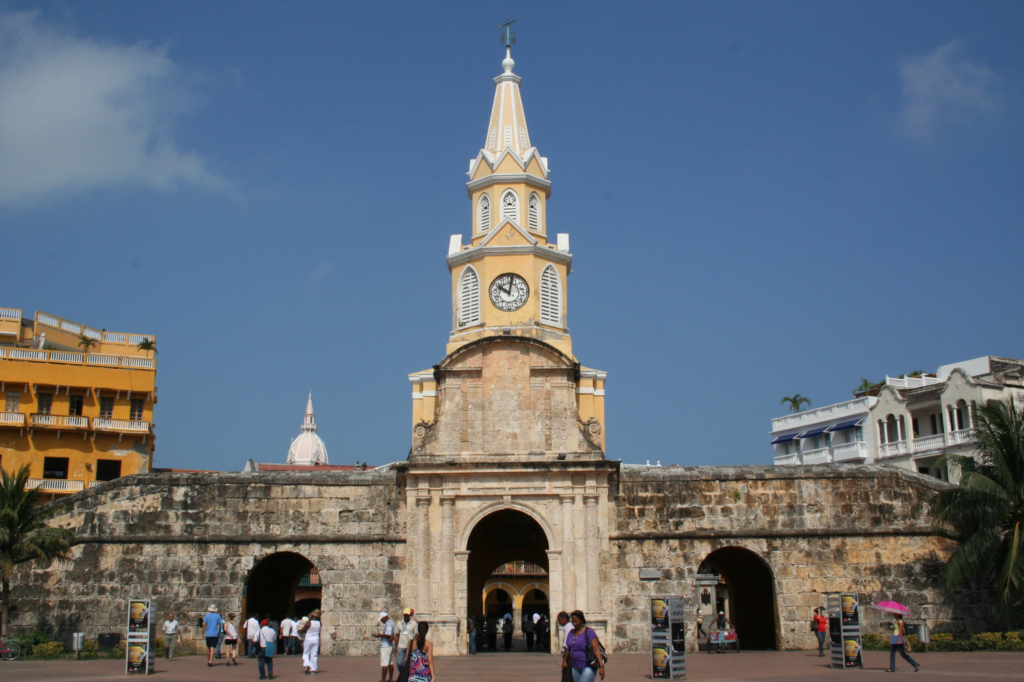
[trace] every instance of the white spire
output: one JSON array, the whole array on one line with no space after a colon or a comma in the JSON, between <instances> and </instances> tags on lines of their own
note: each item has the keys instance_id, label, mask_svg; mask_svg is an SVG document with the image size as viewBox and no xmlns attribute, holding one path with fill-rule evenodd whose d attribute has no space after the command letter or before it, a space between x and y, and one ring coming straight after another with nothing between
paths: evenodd
<instances>
[{"instance_id":1,"label":"white spire","mask_svg":"<svg viewBox=\"0 0 1024 682\"><path fill-rule=\"evenodd\" d=\"M317 429L314 419L314 414L311 391L310 390L302 428L302 432L310 431L315 432Z\"/></svg>"},{"instance_id":2,"label":"white spire","mask_svg":"<svg viewBox=\"0 0 1024 682\"><path fill-rule=\"evenodd\" d=\"M328 459L326 447L322 439L316 434L317 428L315 423L311 392L310 392L304 417L300 435L291 442L286 462L290 464L328 464Z\"/></svg>"}]
</instances>

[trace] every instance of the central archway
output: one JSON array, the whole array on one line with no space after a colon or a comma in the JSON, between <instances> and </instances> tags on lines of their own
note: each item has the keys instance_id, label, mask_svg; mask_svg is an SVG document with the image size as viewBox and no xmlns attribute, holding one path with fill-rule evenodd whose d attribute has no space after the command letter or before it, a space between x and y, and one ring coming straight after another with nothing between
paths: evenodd
<instances>
[{"instance_id":1,"label":"central archway","mask_svg":"<svg viewBox=\"0 0 1024 682\"><path fill-rule=\"evenodd\" d=\"M319 573L313 563L301 554L290 552L277 552L264 557L251 570L246 582L243 605L244 618L257 613L264 617L270 616L279 621L286 616L304 616L321 605L320 595L322 588Z\"/></svg>"},{"instance_id":2,"label":"central archway","mask_svg":"<svg viewBox=\"0 0 1024 682\"><path fill-rule=\"evenodd\" d=\"M705 630L710 625L718 610L723 610L737 633L741 646L745 649L774 649L778 647L778 621L773 574L767 564L756 553L741 547L724 547L710 553L701 565L701 569L721 577L722 584L716 599L712 603L712 618L705 618Z\"/></svg>"}]
</instances>

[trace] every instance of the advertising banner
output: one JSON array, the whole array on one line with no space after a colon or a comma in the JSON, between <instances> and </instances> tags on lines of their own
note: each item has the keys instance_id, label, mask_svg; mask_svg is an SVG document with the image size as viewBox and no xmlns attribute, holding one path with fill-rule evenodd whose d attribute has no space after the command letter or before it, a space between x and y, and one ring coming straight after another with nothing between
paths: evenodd
<instances>
[{"instance_id":1,"label":"advertising banner","mask_svg":"<svg viewBox=\"0 0 1024 682\"><path fill-rule=\"evenodd\" d=\"M651 679L680 679L686 677L686 625L684 614L686 604L684 598L675 596L657 596L650 599Z\"/></svg>"},{"instance_id":2,"label":"advertising banner","mask_svg":"<svg viewBox=\"0 0 1024 682\"><path fill-rule=\"evenodd\" d=\"M653 670L652 677L658 679L669 679L670 675L669 658L669 651L665 648L656 646L652 648L652 662Z\"/></svg>"},{"instance_id":3,"label":"advertising banner","mask_svg":"<svg viewBox=\"0 0 1024 682\"><path fill-rule=\"evenodd\" d=\"M128 625L129 637L133 634L144 634L148 637L150 629L150 604L149 600L129 600L129 618Z\"/></svg>"},{"instance_id":4,"label":"advertising banner","mask_svg":"<svg viewBox=\"0 0 1024 682\"><path fill-rule=\"evenodd\" d=\"M140 673L144 674L147 672L149 648L149 643L142 641L131 641L127 643L127 668L126 672L130 674L135 673Z\"/></svg>"},{"instance_id":5,"label":"advertising banner","mask_svg":"<svg viewBox=\"0 0 1024 682\"><path fill-rule=\"evenodd\" d=\"M152 668L151 617L154 611L153 602L147 599L128 599L126 650L126 674L148 674Z\"/></svg>"},{"instance_id":6,"label":"advertising banner","mask_svg":"<svg viewBox=\"0 0 1024 682\"><path fill-rule=\"evenodd\" d=\"M844 667L855 667L862 666L861 655L862 651L861 636L848 636L844 641Z\"/></svg>"},{"instance_id":7,"label":"advertising banner","mask_svg":"<svg viewBox=\"0 0 1024 682\"><path fill-rule=\"evenodd\" d=\"M843 626L859 625L859 611L857 598L857 594L843 594L841 598L842 620Z\"/></svg>"},{"instance_id":8,"label":"advertising banner","mask_svg":"<svg viewBox=\"0 0 1024 682\"><path fill-rule=\"evenodd\" d=\"M658 598L651 598L651 624L654 629L663 629L668 628L667 600Z\"/></svg>"}]
</instances>

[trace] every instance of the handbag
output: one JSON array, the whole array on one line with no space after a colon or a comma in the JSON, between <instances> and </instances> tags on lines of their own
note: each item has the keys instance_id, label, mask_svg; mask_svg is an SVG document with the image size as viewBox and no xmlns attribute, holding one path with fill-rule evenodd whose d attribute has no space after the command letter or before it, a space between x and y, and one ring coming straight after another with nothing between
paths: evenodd
<instances>
[{"instance_id":1,"label":"handbag","mask_svg":"<svg viewBox=\"0 0 1024 682\"><path fill-rule=\"evenodd\" d=\"M609 658L603 644L599 643L598 649L603 662L599 664L597 659L593 651L592 643L596 636L596 632L593 637L588 636L593 631L588 627L584 635L586 639L586 644L585 648L587 659L587 665L593 669L597 669L607 662Z\"/></svg>"}]
</instances>

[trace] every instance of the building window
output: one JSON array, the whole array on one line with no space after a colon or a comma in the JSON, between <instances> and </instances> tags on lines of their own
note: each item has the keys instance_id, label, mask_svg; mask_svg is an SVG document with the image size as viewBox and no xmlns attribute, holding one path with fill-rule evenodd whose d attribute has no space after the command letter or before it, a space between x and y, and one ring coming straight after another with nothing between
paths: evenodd
<instances>
[{"instance_id":1,"label":"building window","mask_svg":"<svg viewBox=\"0 0 1024 682\"><path fill-rule=\"evenodd\" d=\"M48 393L37 393L37 402L38 406L37 410L38 414L47 415L51 414L53 394Z\"/></svg>"},{"instance_id":2,"label":"building window","mask_svg":"<svg viewBox=\"0 0 1024 682\"><path fill-rule=\"evenodd\" d=\"M844 430L844 435L845 443L859 442L863 440L863 427L857 426L858 427L849 428Z\"/></svg>"},{"instance_id":3,"label":"building window","mask_svg":"<svg viewBox=\"0 0 1024 682\"><path fill-rule=\"evenodd\" d=\"M71 416L81 416L83 413L84 396L80 395L71 395L69 398L69 409L68 414Z\"/></svg>"},{"instance_id":4,"label":"building window","mask_svg":"<svg viewBox=\"0 0 1024 682\"><path fill-rule=\"evenodd\" d=\"M130 416L131 420L141 421L143 419L144 399L135 399L131 399Z\"/></svg>"},{"instance_id":5,"label":"building window","mask_svg":"<svg viewBox=\"0 0 1024 682\"><path fill-rule=\"evenodd\" d=\"M492 128L489 136L488 147L489 150L493 151L495 148L496 135L497 131L496 127Z\"/></svg>"},{"instance_id":6,"label":"building window","mask_svg":"<svg viewBox=\"0 0 1024 682\"><path fill-rule=\"evenodd\" d=\"M528 148L526 131L525 127L521 126L519 128L520 146L522 151L525 152Z\"/></svg>"},{"instance_id":7,"label":"building window","mask_svg":"<svg viewBox=\"0 0 1024 682\"><path fill-rule=\"evenodd\" d=\"M6 394L6 401L5 412L18 412L20 407L20 392L8 391Z\"/></svg>"},{"instance_id":8,"label":"building window","mask_svg":"<svg viewBox=\"0 0 1024 682\"><path fill-rule=\"evenodd\" d=\"M539 198L536 193L531 193L528 204L528 225L531 230L540 231L540 203Z\"/></svg>"},{"instance_id":9,"label":"building window","mask_svg":"<svg viewBox=\"0 0 1024 682\"><path fill-rule=\"evenodd\" d=\"M111 397L100 397L100 417L106 419L111 419L113 416L114 399Z\"/></svg>"},{"instance_id":10,"label":"building window","mask_svg":"<svg viewBox=\"0 0 1024 682\"><path fill-rule=\"evenodd\" d=\"M501 216L502 220L508 219L517 224L519 223L518 216L518 196L513 190L509 190L502 196L501 207Z\"/></svg>"},{"instance_id":11,"label":"building window","mask_svg":"<svg viewBox=\"0 0 1024 682\"><path fill-rule=\"evenodd\" d=\"M98 459L96 465L96 481L110 481L121 477L121 461L113 460Z\"/></svg>"},{"instance_id":12,"label":"building window","mask_svg":"<svg viewBox=\"0 0 1024 682\"><path fill-rule=\"evenodd\" d=\"M789 440L784 443L785 454L787 455L796 454L797 450L796 449L796 443L795 439L793 440Z\"/></svg>"},{"instance_id":13,"label":"building window","mask_svg":"<svg viewBox=\"0 0 1024 682\"><path fill-rule=\"evenodd\" d=\"M485 194L480 197L479 204L478 231L481 232L489 231L490 226L490 202L488 194Z\"/></svg>"},{"instance_id":14,"label":"building window","mask_svg":"<svg viewBox=\"0 0 1024 682\"><path fill-rule=\"evenodd\" d=\"M60 457L45 457L43 467L43 479L68 479L68 471L69 459Z\"/></svg>"},{"instance_id":15,"label":"building window","mask_svg":"<svg viewBox=\"0 0 1024 682\"><path fill-rule=\"evenodd\" d=\"M561 296L560 278L554 267L549 264L545 268L542 274L540 292L541 323L557 326L561 326L561 311L562 307Z\"/></svg>"},{"instance_id":16,"label":"building window","mask_svg":"<svg viewBox=\"0 0 1024 682\"><path fill-rule=\"evenodd\" d=\"M467 266L460 277L458 311L458 326L461 327L478 323L480 319L480 287L478 275L473 267Z\"/></svg>"},{"instance_id":17,"label":"building window","mask_svg":"<svg viewBox=\"0 0 1024 682\"><path fill-rule=\"evenodd\" d=\"M509 148L513 145L513 133L511 125L506 125L504 131L504 147Z\"/></svg>"}]
</instances>

